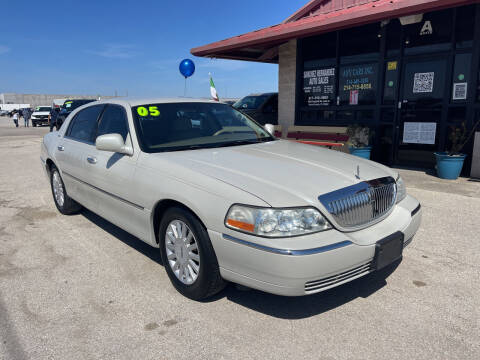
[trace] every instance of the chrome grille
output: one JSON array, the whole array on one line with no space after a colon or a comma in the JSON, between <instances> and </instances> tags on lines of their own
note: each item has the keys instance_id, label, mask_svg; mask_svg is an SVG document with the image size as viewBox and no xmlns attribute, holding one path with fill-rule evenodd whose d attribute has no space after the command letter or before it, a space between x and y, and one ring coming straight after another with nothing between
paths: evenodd
<instances>
[{"instance_id":1,"label":"chrome grille","mask_svg":"<svg viewBox=\"0 0 480 360\"><path fill-rule=\"evenodd\" d=\"M353 228L372 223L384 217L392 208L396 200L396 185L395 180L391 177L387 177L366 181L319 196L319 200L334 218L339 225L346 228Z\"/></svg>"},{"instance_id":2,"label":"chrome grille","mask_svg":"<svg viewBox=\"0 0 480 360\"><path fill-rule=\"evenodd\" d=\"M349 281L367 274L373 271L372 262L367 263L359 266L347 271L318 280L310 281L305 284L305 291L309 293L312 292L316 292L330 288L340 283Z\"/></svg>"}]
</instances>

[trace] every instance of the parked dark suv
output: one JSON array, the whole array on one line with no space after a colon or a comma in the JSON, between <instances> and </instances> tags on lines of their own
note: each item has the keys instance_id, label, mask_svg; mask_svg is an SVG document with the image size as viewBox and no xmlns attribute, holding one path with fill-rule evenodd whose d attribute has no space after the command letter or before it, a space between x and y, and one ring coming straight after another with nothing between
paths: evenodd
<instances>
[{"instance_id":1,"label":"parked dark suv","mask_svg":"<svg viewBox=\"0 0 480 360\"><path fill-rule=\"evenodd\" d=\"M233 107L242 112L248 115L262 125L269 124L278 125L278 93L264 93L262 94L255 94L249 95L241 99L234 104Z\"/></svg>"},{"instance_id":2,"label":"parked dark suv","mask_svg":"<svg viewBox=\"0 0 480 360\"><path fill-rule=\"evenodd\" d=\"M64 102L58 115L56 125L56 129L59 130L61 126L70 113L77 108L81 106L91 102L96 101L95 99L69 99Z\"/></svg>"}]
</instances>

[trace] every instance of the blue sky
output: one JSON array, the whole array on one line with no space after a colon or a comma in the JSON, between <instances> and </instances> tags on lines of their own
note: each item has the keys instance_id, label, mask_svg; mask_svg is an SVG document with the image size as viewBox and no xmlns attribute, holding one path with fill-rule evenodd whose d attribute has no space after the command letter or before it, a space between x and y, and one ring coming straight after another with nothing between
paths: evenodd
<instances>
[{"instance_id":1,"label":"blue sky","mask_svg":"<svg viewBox=\"0 0 480 360\"><path fill-rule=\"evenodd\" d=\"M131 96L183 96L184 81L178 70L178 64L184 58L192 58L196 64L196 73L188 81L188 96L209 97L208 72L212 73L220 97L240 97L252 92L277 90L277 65L221 60L212 60L193 57L190 53L191 48L275 24L280 22L308 1L304 0L279 1L275 0L211 1L193 1L100 0L24 1L0 0L3 16L0 25L0 92L39 93L114 94L115 90L121 95L127 93Z\"/></svg>"}]
</instances>

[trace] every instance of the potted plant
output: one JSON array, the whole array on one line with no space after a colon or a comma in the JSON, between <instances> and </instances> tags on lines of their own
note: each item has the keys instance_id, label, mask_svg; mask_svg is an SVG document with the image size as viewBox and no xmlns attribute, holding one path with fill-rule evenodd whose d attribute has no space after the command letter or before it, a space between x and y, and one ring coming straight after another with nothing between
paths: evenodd
<instances>
[{"instance_id":1,"label":"potted plant","mask_svg":"<svg viewBox=\"0 0 480 360\"><path fill-rule=\"evenodd\" d=\"M470 133L468 133L464 121L459 127L452 126L449 136L450 144L451 144L450 149L444 152L435 152L436 160L436 168L438 176L443 179L457 179L459 176L463 167L464 161L467 155L461 152L464 147L468 142L475 131L476 127L480 122L480 118L472 129Z\"/></svg>"},{"instance_id":2,"label":"potted plant","mask_svg":"<svg viewBox=\"0 0 480 360\"><path fill-rule=\"evenodd\" d=\"M349 147L350 154L367 159L370 159L371 151L371 146L369 146L370 141L373 136L373 131L368 127L356 124L354 124L347 127L347 135L350 137L347 143Z\"/></svg>"}]
</instances>

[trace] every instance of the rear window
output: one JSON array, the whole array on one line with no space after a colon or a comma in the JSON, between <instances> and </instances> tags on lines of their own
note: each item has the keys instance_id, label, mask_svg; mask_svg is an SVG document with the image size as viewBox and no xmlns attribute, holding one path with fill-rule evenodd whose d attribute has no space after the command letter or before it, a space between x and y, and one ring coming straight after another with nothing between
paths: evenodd
<instances>
[{"instance_id":1,"label":"rear window","mask_svg":"<svg viewBox=\"0 0 480 360\"><path fill-rule=\"evenodd\" d=\"M95 101L96 100L90 100L87 99L83 100L71 100L65 101L62 107L62 109L64 109L70 112L79 107L88 103Z\"/></svg>"},{"instance_id":2,"label":"rear window","mask_svg":"<svg viewBox=\"0 0 480 360\"><path fill-rule=\"evenodd\" d=\"M271 96L269 95L261 95L257 96L247 96L237 102L233 105L235 108L240 110L245 109L257 109Z\"/></svg>"}]
</instances>

